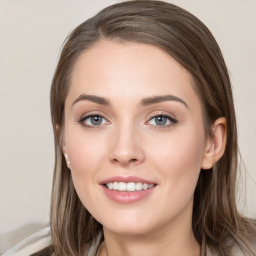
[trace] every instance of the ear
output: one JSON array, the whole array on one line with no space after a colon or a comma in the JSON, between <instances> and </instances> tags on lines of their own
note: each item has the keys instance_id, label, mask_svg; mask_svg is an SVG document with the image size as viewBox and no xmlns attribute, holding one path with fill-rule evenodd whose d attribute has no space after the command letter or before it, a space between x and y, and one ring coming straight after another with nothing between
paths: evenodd
<instances>
[{"instance_id":1,"label":"ear","mask_svg":"<svg viewBox=\"0 0 256 256\"><path fill-rule=\"evenodd\" d=\"M67 153L67 151L65 145L64 146L63 144L62 149L66 162L66 164L69 169L71 169L71 163L69 159L69 157Z\"/></svg>"},{"instance_id":2,"label":"ear","mask_svg":"<svg viewBox=\"0 0 256 256\"><path fill-rule=\"evenodd\" d=\"M62 149L62 151L66 161L67 166L70 170L71 165L67 152L66 148L65 143L62 137L62 133L60 127L60 125L55 125L56 133L59 139L60 145Z\"/></svg>"},{"instance_id":3,"label":"ear","mask_svg":"<svg viewBox=\"0 0 256 256\"><path fill-rule=\"evenodd\" d=\"M201 167L201 169L211 169L214 165L223 155L225 151L227 136L227 122L225 117L221 117L216 120L212 126L211 130L212 130L211 136L207 139L204 155Z\"/></svg>"}]
</instances>

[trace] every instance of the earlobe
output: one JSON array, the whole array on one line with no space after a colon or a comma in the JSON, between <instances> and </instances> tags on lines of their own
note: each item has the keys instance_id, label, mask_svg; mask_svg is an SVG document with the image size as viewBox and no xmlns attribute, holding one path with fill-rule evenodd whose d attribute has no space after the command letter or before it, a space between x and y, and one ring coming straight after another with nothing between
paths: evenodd
<instances>
[{"instance_id":1,"label":"earlobe","mask_svg":"<svg viewBox=\"0 0 256 256\"><path fill-rule=\"evenodd\" d=\"M70 170L71 164L69 158L67 154L64 154L66 161L67 166Z\"/></svg>"},{"instance_id":2,"label":"earlobe","mask_svg":"<svg viewBox=\"0 0 256 256\"><path fill-rule=\"evenodd\" d=\"M67 153L66 148L64 145L62 149L63 151L63 152L66 162L68 168L70 169L71 167L71 163L69 159L69 157Z\"/></svg>"},{"instance_id":3,"label":"earlobe","mask_svg":"<svg viewBox=\"0 0 256 256\"><path fill-rule=\"evenodd\" d=\"M62 137L62 133L61 130L60 125L56 124L58 125L55 125L56 135L58 136L59 140L60 146L62 149L63 154L65 158L67 167L70 169L71 167L71 163L69 159L69 156L68 156L66 148L65 143Z\"/></svg>"},{"instance_id":4,"label":"earlobe","mask_svg":"<svg viewBox=\"0 0 256 256\"><path fill-rule=\"evenodd\" d=\"M211 169L214 165L223 155L225 151L227 134L227 124L225 116L217 119L214 123L212 127L212 135L207 141L204 155L201 167L201 169Z\"/></svg>"}]
</instances>

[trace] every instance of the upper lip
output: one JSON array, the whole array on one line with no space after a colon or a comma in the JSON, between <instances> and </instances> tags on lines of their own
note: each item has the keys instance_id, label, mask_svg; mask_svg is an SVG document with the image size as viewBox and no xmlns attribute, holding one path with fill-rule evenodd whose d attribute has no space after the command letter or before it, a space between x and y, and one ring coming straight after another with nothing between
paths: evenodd
<instances>
[{"instance_id":1,"label":"upper lip","mask_svg":"<svg viewBox=\"0 0 256 256\"><path fill-rule=\"evenodd\" d=\"M123 182L127 183L130 182L143 183L152 184L156 184L155 182L148 180L135 176L126 176L128 177L120 176L115 176L108 178L101 181L100 184L101 185L108 184L106 183L119 182Z\"/></svg>"}]
</instances>

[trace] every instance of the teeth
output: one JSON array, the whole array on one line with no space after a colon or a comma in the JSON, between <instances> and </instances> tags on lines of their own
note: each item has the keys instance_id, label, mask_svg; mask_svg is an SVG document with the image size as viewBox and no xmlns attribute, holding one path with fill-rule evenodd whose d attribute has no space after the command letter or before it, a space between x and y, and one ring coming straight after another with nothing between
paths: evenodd
<instances>
[{"instance_id":1,"label":"teeth","mask_svg":"<svg viewBox=\"0 0 256 256\"><path fill-rule=\"evenodd\" d=\"M126 183L122 182L119 182L118 186L118 190L121 191L126 191L127 188Z\"/></svg>"},{"instance_id":2,"label":"teeth","mask_svg":"<svg viewBox=\"0 0 256 256\"><path fill-rule=\"evenodd\" d=\"M113 188L111 189L115 190L118 190L119 187L118 182L114 182L113 184ZM111 184L110 182L109 184ZM110 190L110 187L109 188Z\"/></svg>"},{"instance_id":3,"label":"teeth","mask_svg":"<svg viewBox=\"0 0 256 256\"><path fill-rule=\"evenodd\" d=\"M135 191L136 187L135 183L133 182L129 182L131 183L127 183L126 188L127 191Z\"/></svg>"},{"instance_id":4,"label":"teeth","mask_svg":"<svg viewBox=\"0 0 256 256\"><path fill-rule=\"evenodd\" d=\"M148 184L144 183L142 187L144 191L145 190L148 189Z\"/></svg>"},{"instance_id":5,"label":"teeth","mask_svg":"<svg viewBox=\"0 0 256 256\"><path fill-rule=\"evenodd\" d=\"M152 184L142 183L138 182L138 183L131 182L127 183L123 182L110 182L112 183L108 183L105 185L109 188L108 189L120 191L137 191L146 190L154 187L156 185Z\"/></svg>"},{"instance_id":6,"label":"teeth","mask_svg":"<svg viewBox=\"0 0 256 256\"><path fill-rule=\"evenodd\" d=\"M135 188L137 190L142 190L143 184L141 183L136 183Z\"/></svg>"},{"instance_id":7,"label":"teeth","mask_svg":"<svg viewBox=\"0 0 256 256\"><path fill-rule=\"evenodd\" d=\"M109 184L108 188L111 189L113 189L113 183L109 183Z\"/></svg>"}]
</instances>

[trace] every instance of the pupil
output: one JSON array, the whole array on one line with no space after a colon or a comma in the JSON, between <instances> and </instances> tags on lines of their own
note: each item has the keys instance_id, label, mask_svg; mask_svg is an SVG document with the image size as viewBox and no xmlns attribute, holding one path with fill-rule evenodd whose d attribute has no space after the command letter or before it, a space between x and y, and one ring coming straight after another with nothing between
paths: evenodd
<instances>
[{"instance_id":1,"label":"pupil","mask_svg":"<svg viewBox=\"0 0 256 256\"><path fill-rule=\"evenodd\" d=\"M91 121L92 119L92 124L95 125L99 125L101 123L102 119L103 118L99 116L96 116L92 117Z\"/></svg>"},{"instance_id":2,"label":"pupil","mask_svg":"<svg viewBox=\"0 0 256 256\"><path fill-rule=\"evenodd\" d=\"M167 118L162 116L158 116L156 119L156 124L161 125L165 125L167 120Z\"/></svg>"}]
</instances>

